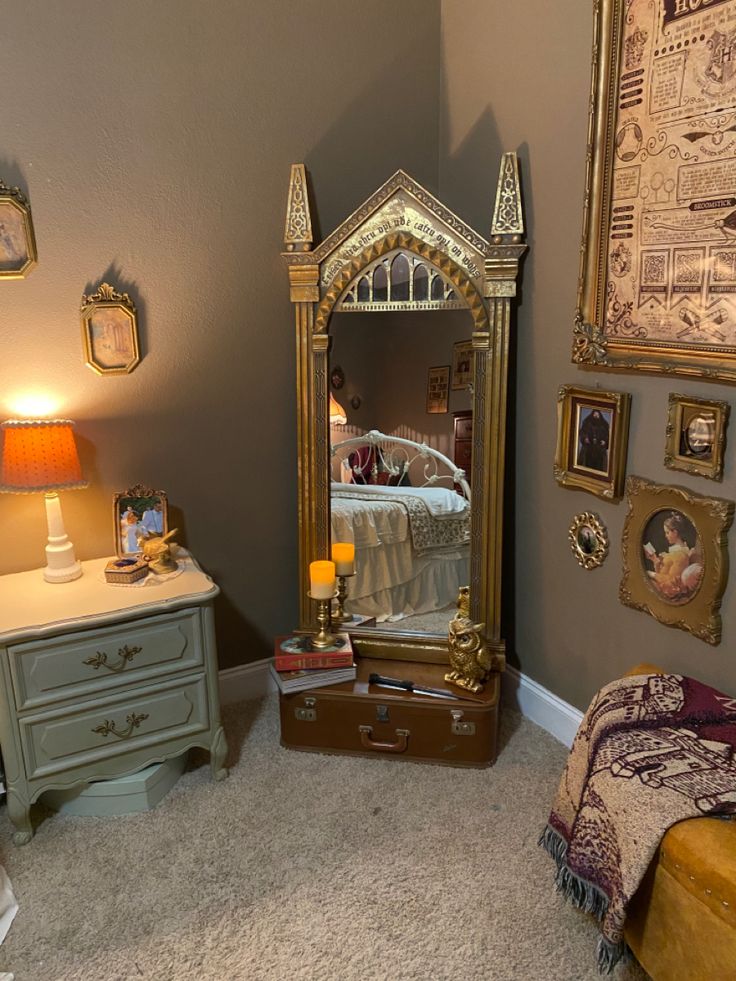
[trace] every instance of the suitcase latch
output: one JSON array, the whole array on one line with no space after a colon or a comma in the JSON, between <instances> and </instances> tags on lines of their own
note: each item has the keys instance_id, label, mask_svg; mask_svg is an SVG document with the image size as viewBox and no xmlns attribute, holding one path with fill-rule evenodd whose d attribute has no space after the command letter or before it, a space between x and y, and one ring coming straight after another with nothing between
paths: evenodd
<instances>
[{"instance_id":1,"label":"suitcase latch","mask_svg":"<svg viewBox=\"0 0 736 981\"><path fill-rule=\"evenodd\" d=\"M463 721L463 712L459 710L451 710L451 715L452 721L451 726L451 730L454 735L464 735L471 736L475 735L476 727L475 722Z\"/></svg>"},{"instance_id":2,"label":"suitcase latch","mask_svg":"<svg viewBox=\"0 0 736 981\"><path fill-rule=\"evenodd\" d=\"M317 717L316 707L315 709L316 699L313 697L308 696L304 698L304 707L295 707L295 716L298 721L305 721L309 722L316 721Z\"/></svg>"}]
</instances>

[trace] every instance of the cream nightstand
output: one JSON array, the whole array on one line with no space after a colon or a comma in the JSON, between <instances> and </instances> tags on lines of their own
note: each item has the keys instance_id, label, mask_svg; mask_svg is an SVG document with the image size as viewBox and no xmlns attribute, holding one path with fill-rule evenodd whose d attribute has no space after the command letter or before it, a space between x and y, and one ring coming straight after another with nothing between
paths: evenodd
<instances>
[{"instance_id":1,"label":"cream nightstand","mask_svg":"<svg viewBox=\"0 0 736 981\"><path fill-rule=\"evenodd\" d=\"M183 573L157 584L122 586L105 583L103 571L107 558L83 562L83 577L68 584L46 583L40 570L0 577L0 742L5 766L9 817L17 829L13 841L21 845L31 840L30 805L45 791L129 774L198 746L210 750L213 779L223 779L227 745L220 719L216 649L212 603L220 590L189 556L178 557Z\"/></svg>"}]
</instances>

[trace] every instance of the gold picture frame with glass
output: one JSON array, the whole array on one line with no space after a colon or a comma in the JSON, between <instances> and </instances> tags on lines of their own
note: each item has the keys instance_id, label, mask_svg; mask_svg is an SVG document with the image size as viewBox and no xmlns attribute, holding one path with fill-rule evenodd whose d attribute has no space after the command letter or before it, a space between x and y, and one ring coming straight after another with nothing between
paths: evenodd
<instances>
[{"instance_id":1,"label":"gold picture frame with glass","mask_svg":"<svg viewBox=\"0 0 736 981\"><path fill-rule=\"evenodd\" d=\"M581 259L572 359L581 366L696 376L718 381L736 382L736 200L733 190L736 144L727 137L726 108L731 75L732 2L653 3L649 0L602 0L596 6Z\"/></svg>"},{"instance_id":2,"label":"gold picture frame with glass","mask_svg":"<svg viewBox=\"0 0 736 981\"><path fill-rule=\"evenodd\" d=\"M450 365L430 367L428 371L427 383L426 412L429 414L441 414L449 412L449 393Z\"/></svg>"},{"instance_id":3,"label":"gold picture frame with glass","mask_svg":"<svg viewBox=\"0 0 736 981\"><path fill-rule=\"evenodd\" d=\"M166 493L160 490L155 490L142 484L138 484L114 495L113 501L113 520L115 555L122 559L140 556L143 550L142 543L146 538L164 536L169 532L168 501Z\"/></svg>"},{"instance_id":4,"label":"gold picture frame with glass","mask_svg":"<svg viewBox=\"0 0 736 981\"><path fill-rule=\"evenodd\" d=\"M722 480L726 429L730 412L730 404L724 401L708 400L692 396L670 393L669 397L664 464L668 468L718 481Z\"/></svg>"},{"instance_id":5,"label":"gold picture frame with glass","mask_svg":"<svg viewBox=\"0 0 736 981\"><path fill-rule=\"evenodd\" d=\"M23 279L37 262L37 254L35 236L30 206L27 199L18 187L9 187L0 178L0 278L9 279Z\"/></svg>"},{"instance_id":6,"label":"gold picture frame with glass","mask_svg":"<svg viewBox=\"0 0 736 981\"><path fill-rule=\"evenodd\" d=\"M94 294L83 295L81 305L81 318L85 363L98 374L128 374L140 363L137 315L135 305L128 293L121 293L108 283L102 283Z\"/></svg>"},{"instance_id":7,"label":"gold picture frame with glass","mask_svg":"<svg viewBox=\"0 0 736 981\"><path fill-rule=\"evenodd\" d=\"M574 516L568 532L568 539L574 556L581 567L588 570L600 567L608 554L609 546L609 539L607 529L597 514L593 512L583 512Z\"/></svg>"},{"instance_id":8,"label":"gold picture frame with glass","mask_svg":"<svg viewBox=\"0 0 736 981\"><path fill-rule=\"evenodd\" d=\"M584 490L609 500L618 500L622 496L627 452L630 408L630 394L621 392L609 392L569 385L559 387L557 400L558 426L554 471L556 479L562 486Z\"/></svg>"},{"instance_id":9,"label":"gold picture frame with glass","mask_svg":"<svg viewBox=\"0 0 736 981\"><path fill-rule=\"evenodd\" d=\"M702 496L683 488L657 484L632 475L626 482L627 512L622 536L623 572L619 593L621 602L635 609L648 613L663 624L689 631L694 636L712 645L721 643L721 622L719 611L728 573L727 533L733 519L734 505L733 501Z\"/></svg>"}]
</instances>

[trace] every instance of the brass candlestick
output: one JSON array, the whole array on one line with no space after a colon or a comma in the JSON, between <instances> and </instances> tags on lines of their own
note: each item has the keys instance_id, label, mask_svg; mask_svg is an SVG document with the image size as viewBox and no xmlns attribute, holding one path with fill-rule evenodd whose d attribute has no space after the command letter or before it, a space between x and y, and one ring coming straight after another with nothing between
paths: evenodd
<instances>
[{"instance_id":1,"label":"brass candlestick","mask_svg":"<svg viewBox=\"0 0 736 981\"><path fill-rule=\"evenodd\" d=\"M352 620L353 616L345 612L344 605L347 595L347 588L346 579L352 577L356 574L354 572L347 575L337 575L338 587L336 598L335 609L332 613L331 619L335 623L343 624Z\"/></svg>"},{"instance_id":2,"label":"brass candlestick","mask_svg":"<svg viewBox=\"0 0 736 981\"><path fill-rule=\"evenodd\" d=\"M311 645L317 648L324 648L333 644L335 639L334 635L330 633L328 629L330 622L330 611L332 598L323 598L315 597L310 591L309 596L317 602L317 622L319 626L319 632L311 638Z\"/></svg>"}]
</instances>

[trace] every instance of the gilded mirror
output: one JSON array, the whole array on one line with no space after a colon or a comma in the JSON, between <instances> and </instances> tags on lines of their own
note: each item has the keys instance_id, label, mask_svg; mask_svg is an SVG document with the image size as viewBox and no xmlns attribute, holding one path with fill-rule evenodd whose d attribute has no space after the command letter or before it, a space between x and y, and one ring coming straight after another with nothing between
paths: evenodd
<instances>
[{"instance_id":1,"label":"gilded mirror","mask_svg":"<svg viewBox=\"0 0 736 981\"><path fill-rule=\"evenodd\" d=\"M300 536L300 627L307 630L315 624L308 593L308 562L329 557L333 541L355 542L355 573L348 584L344 610L354 618L347 626L359 654L436 662L447 662L447 624L453 615L459 586L470 585L472 619L485 624L485 637L501 669L505 648L500 633L501 543L505 439L507 366L511 304L524 245L518 167L515 154L503 155L489 242L400 170L318 246L313 241L304 165L292 166L285 232L286 254L297 331ZM470 363L463 361L464 384L448 384L447 412L426 412L427 371L433 366L452 363L456 347L471 350Z\"/></svg>"}]
</instances>

